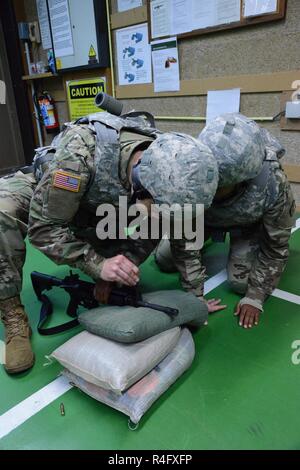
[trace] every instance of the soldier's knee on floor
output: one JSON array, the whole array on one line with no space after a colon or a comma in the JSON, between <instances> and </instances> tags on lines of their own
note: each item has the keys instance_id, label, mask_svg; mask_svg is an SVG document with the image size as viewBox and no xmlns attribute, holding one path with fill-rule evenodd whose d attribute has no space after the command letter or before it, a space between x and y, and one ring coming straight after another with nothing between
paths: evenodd
<instances>
[{"instance_id":1,"label":"soldier's knee on floor","mask_svg":"<svg viewBox=\"0 0 300 470\"><path fill-rule=\"evenodd\" d=\"M177 271L176 267L174 263L172 254L169 240L164 239L166 240L162 240L156 250L155 255L155 260L160 270L165 273L173 273Z\"/></svg>"}]
</instances>

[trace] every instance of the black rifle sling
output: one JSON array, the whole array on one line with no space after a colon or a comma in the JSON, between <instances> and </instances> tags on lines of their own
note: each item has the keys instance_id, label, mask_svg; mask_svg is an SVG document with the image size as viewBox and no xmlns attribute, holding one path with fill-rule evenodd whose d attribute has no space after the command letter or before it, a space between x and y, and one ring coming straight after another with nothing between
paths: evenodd
<instances>
[{"instance_id":1,"label":"black rifle sling","mask_svg":"<svg viewBox=\"0 0 300 470\"><path fill-rule=\"evenodd\" d=\"M47 295L42 294L39 300L42 302L39 321L37 329L39 333L44 336L49 336L61 333L69 330L79 325L77 317L70 321L53 327L45 328L44 329L44 325L48 320L51 316L53 312L53 307L51 302Z\"/></svg>"}]
</instances>

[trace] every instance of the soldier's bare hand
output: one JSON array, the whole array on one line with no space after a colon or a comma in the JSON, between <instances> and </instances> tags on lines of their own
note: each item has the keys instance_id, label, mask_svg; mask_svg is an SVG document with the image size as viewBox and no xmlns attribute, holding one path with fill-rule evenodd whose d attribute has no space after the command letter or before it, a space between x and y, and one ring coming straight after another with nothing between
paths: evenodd
<instances>
[{"instance_id":1,"label":"soldier's bare hand","mask_svg":"<svg viewBox=\"0 0 300 470\"><path fill-rule=\"evenodd\" d=\"M106 281L102 280L98 280L95 287L94 294L95 299L100 303L103 304L107 305L109 301L109 297L113 288L113 283L111 282Z\"/></svg>"},{"instance_id":2,"label":"soldier's bare hand","mask_svg":"<svg viewBox=\"0 0 300 470\"><path fill-rule=\"evenodd\" d=\"M239 305L237 306L237 310L235 314L235 316L239 316L239 325L244 328L246 329L250 328L250 330L253 326L257 326L259 323L261 311L252 305L244 304L243 306Z\"/></svg>"},{"instance_id":3,"label":"soldier's bare hand","mask_svg":"<svg viewBox=\"0 0 300 470\"><path fill-rule=\"evenodd\" d=\"M139 268L124 256L122 254L117 256L109 259L104 262L103 267L101 272L101 276L102 280L110 282L118 282L124 285L129 286L135 286L139 281Z\"/></svg>"},{"instance_id":4,"label":"soldier's bare hand","mask_svg":"<svg viewBox=\"0 0 300 470\"><path fill-rule=\"evenodd\" d=\"M210 314L223 310L227 308L227 305L220 305L221 303L221 299L211 299L206 301L208 308L208 313Z\"/></svg>"}]
</instances>

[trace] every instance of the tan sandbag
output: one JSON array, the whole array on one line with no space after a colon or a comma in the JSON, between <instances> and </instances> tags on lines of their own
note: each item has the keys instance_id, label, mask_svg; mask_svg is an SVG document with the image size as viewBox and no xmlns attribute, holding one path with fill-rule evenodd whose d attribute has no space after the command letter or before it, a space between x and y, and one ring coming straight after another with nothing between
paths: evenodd
<instances>
[{"instance_id":1,"label":"tan sandbag","mask_svg":"<svg viewBox=\"0 0 300 470\"><path fill-rule=\"evenodd\" d=\"M119 395L96 386L88 382L66 370L62 373L69 381L81 390L98 401L107 405L129 416L133 423L138 424L142 417L152 405L155 401L159 399L184 372L189 369L193 361L195 354L195 345L191 333L185 328L181 334L178 342L175 347L165 359L148 374L138 382L123 393Z\"/></svg>"},{"instance_id":2,"label":"tan sandbag","mask_svg":"<svg viewBox=\"0 0 300 470\"><path fill-rule=\"evenodd\" d=\"M156 366L170 353L177 343L180 336L180 328L173 328L173 329L162 333L137 344L121 344L91 334L87 332L82 332L71 339L54 351L51 356L70 371L91 383L108 390L112 390L118 394L125 390L138 381Z\"/></svg>"}]
</instances>

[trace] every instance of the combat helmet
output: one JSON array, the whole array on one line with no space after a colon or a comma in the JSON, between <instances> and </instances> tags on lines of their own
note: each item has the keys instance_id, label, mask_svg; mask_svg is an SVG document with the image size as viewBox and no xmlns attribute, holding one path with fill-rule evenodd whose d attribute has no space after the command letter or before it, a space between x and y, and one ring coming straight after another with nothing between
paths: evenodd
<instances>
[{"instance_id":1,"label":"combat helmet","mask_svg":"<svg viewBox=\"0 0 300 470\"><path fill-rule=\"evenodd\" d=\"M136 194L146 192L154 201L158 205L166 204L170 206L178 203L181 207L185 204L202 204L206 208L210 207L216 192L218 185L218 168L217 163L208 147L192 137L184 134L164 133L157 138L148 148L143 154L141 161L134 167L132 176L133 182L133 189Z\"/></svg>"},{"instance_id":2,"label":"combat helmet","mask_svg":"<svg viewBox=\"0 0 300 470\"><path fill-rule=\"evenodd\" d=\"M260 127L252 120L239 113L231 113L222 115L212 120L204 129L199 136L199 140L210 148L218 163L219 171L219 187L224 187L250 180L254 178L261 172L266 153L266 148L263 136Z\"/></svg>"}]
</instances>

